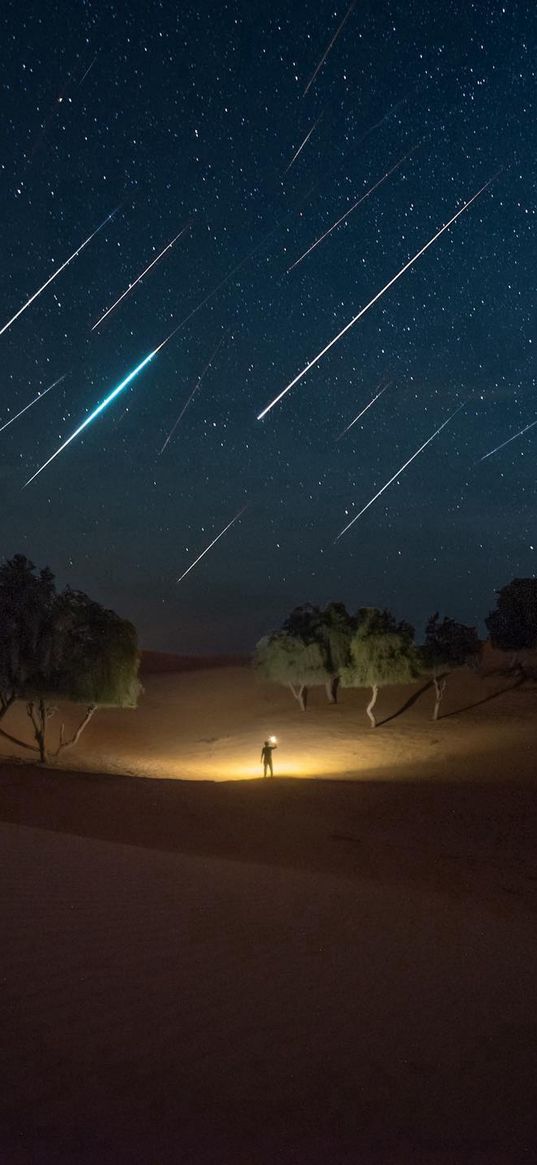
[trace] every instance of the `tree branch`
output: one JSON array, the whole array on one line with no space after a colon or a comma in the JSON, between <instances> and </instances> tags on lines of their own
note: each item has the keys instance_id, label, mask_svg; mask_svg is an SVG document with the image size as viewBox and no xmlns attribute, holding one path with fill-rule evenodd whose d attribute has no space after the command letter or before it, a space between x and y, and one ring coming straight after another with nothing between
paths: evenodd
<instances>
[{"instance_id":1,"label":"tree branch","mask_svg":"<svg viewBox=\"0 0 537 1165\"><path fill-rule=\"evenodd\" d=\"M97 708L96 704L88 707L85 717L82 720L72 737L68 740L64 742L64 724L61 725L60 734L60 740L57 749L52 755L56 757L65 750L76 745L82 733L92 718Z\"/></svg>"},{"instance_id":2,"label":"tree branch","mask_svg":"<svg viewBox=\"0 0 537 1165\"><path fill-rule=\"evenodd\" d=\"M0 718L2 718L7 712L15 700L15 693L12 692L11 694L7 696L2 692L0 692Z\"/></svg>"},{"instance_id":3,"label":"tree branch","mask_svg":"<svg viewBox=\"0 0 537 1165\"><path fill-rule=\"evenodd\" d=\"M0 735L11 742L19 746L32 751L37 752L38 750L35 746L31 745L8 733L4 730L0 728Z\"/></svg>"},{"instance_id":4,"label":"tree branch","mask_svg":"<svg viewBox=\"0 0 537 1165\"><path fill-rule=\"evenodd\" d=\"M27 713L33 725L35 734L36 734L36 739L39 739L40 727L35 717L34 712L34 702L28 702L26 706L27 708Z\"/></svg>"}]
</instances>

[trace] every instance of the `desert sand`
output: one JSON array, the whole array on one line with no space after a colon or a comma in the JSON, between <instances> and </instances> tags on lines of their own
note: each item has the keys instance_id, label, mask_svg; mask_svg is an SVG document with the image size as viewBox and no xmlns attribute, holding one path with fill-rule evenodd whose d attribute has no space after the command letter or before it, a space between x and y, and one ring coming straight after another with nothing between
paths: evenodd
<instances>
[{"instance_id":1,"label":"desert sand","mask_svg":"<svg viewBox=\"0 0 537 1165\"><path fill-rule=\"evenodd\" d=\"M363 692L344 692L339 707L329 707L316 691L304 716L286 693L256 683L246 665L212 666L146 660L145 694L138 712L105 712L95 718L67 770L39 769L15 759L6 741L0 770L1 906L2 937L0 1159L10 1165L78 1162L225 1165L478 1162L489 1165L534 1160L537 1143L537 909L535 759L537 748L537 691L493 670L483 679L463 671L451 678L442 721L432 724L430 689L389 690L380 695L378 731L366 727ZM280 739L275 781L258 780L260 740L272 730ZM12 732L24 725L18 710L6 725Z\"/></svg>"}]
</instances>

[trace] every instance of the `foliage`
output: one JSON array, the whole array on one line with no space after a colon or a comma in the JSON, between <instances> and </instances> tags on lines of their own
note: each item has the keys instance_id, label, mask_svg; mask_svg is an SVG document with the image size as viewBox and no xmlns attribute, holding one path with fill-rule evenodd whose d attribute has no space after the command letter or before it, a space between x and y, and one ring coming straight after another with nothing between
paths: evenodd
<instances>
[{"instance_id":1,"label":"foliage","mask_svg":"<svg viewBox=\"0 0 537 1165\"><path fill-rule=\"evenodd\" d=\"M318 643L322 651L325 669L328 677L338 677L341 668L348 662L350 642L352 631L352 621L343 604L334 602L326 605L324 609L308 604L294 608L283 624L282 631L300 639L307 644Z\"/></svg>"},{"instance_id":2,"label":"foliage","mask_svg":"<svg viewBox=\"0 0 537 1165\"><path fill-rule=\"evenodd\" d=\"M376 727L376 720L373 711L380 687L411 682L421 673L419 655L413 641L414 630L406 621L397 622L391 611L373 608L363 608L358 612L356 629L351 639L350 650L351 659L349 665L341 670L341 679L344 687L370 687L371 697L366 711L372 727Z\"/></svg>"},{"instance_id":3,"label":"foliage","mask_svg":"<svg viewBox=\"0 0 537 1165\"><path fill-rule=\"evenodd\" d=\"M495 610L491 612L485 621L493 647L503 650L516 652L525 649L535 649L537 645L537 578L516 578L497 592L497 605Z\"/></svg>"},{"instance_id":4,"label":"foliage","mask_svg":"<svg viewBox=\"0 0 537 1165\"><path fill-rule=\"evenodd\" d=\"M333 602L326 605L321 614L321 621L319 630L320 636L325 645L327 656L327 669L332 676L340 676L342 668L346 666L350 659L350 646L354 624L343 603Z\"/></svg>"},{"instance_id":5,"label":"foliage","mask_svg":"<svg viewBox=\"0 0 537 1165\"><path fill-rule=\"evenodd\" d=\"M325 685L329 700L335 702L341 668L348 662L352 623L344 605L339 603L330 603L323 609L310 603L294 608L283 624L281 630L266 637L257 645L254 663L259 672L269 681L289 686L304 711L309 687Z\"/></svg>"},{"instance_id":6,"label":"foliage","mask_svg":"<svg viewBox=\"0 0 537 1165\"><path fill-rule=\"evenodd\" d=\"M15 699L25 699L42 761L46 755L46 726L54 711L53 700L65 700L89 706L82 727L88 722L96 707L135 707L140 688L137 676L139 660L135 629L132 625L90 599L84 593L67 588L58 594L51 571L47 569L37 572L34 564L20 554L0 566L0 716L4 715ZM76 742L80 734L80 728L70 742L64 742L62 727L59 750ZM31 748L23 741L15 742Z\"/></svg>"},{"instance_id":7,"label":"foliage","mask_svg":"<svg viewBox=\"0 0 537 1165\"><path fill-rule=\"evenodd\" d=\"M359 611L357 626L350 643L351 662L342 671L342 684L347 687L382 687L387 685L408 683L417 678L421 671L418 653L413 642L413 629L406 621L398 622L390 611L373 608L363 608Z\"/></svg>"},{"instance_id":8,"label":"foliage","mask_svg":"<svg viewBox=\"0 0 537 1165\"><path fill-rule=\"evenodd\" d=\"M4 713L15 699L24 694L26 685L38 676L45 674L53 663L53 636L55 589L53 576L47 568L37 573L33 564L24 555L18 555L0 566L0 709Z\"/></svg>"},{"instance_id":9,"label":"foliage","mask_svg":"<svg viewBox=\"0 0 537 1165\"><path fill-rule=\"evenodd\" d=\"M92 600L85 593L68 588L56 598L56 625L59 642L59 651L54 670L48 676L48 693L79 703L95 704L104 707L136 707L140 687L137 675L139 658L136 633L133 625Z\"/></svg>"},{"instance_id":10,"label":"foliage","mask_svg":"<svg viewBox=\"0 0 537 1165\"><path fill-rule=\"evenodd\" d=\"M433 671L442 668L450 668L462 666L480 653L481 645L476 628L459 623L451 618L445 617L441 621L438 611L427 621L425 639L422 651L422 656L425 666Z\"/></svg>"},{"instance_id":11,"label":"foliage","mask_svg":"<svg viewBox=\"0 0 537 1165\"><path fill-rule=\"evenodd\" d=\"M307 642L298 636L283 630L264 637L257 645L254 664L256 668L262 676L270 682L291 686L315 686L326 683L329 677L325 665L325 661L321 645L314 640Z\"/></svg>"},{"instance_id":12,"label":"foliage","mask_svg":"<svg viewBox=\"0 0 537 1165\"><path fill-rule=\"evenodd\" d=\"M452 619L445 617L441 622L438 611L427 621L425 642L421 650L421 655L425 668L432 672L435 697L433 716L435 721L439 718L440 706L446 692L447 684L447 674L439 675L443 670L461 666L477 659L482 648L475 628L459 623Z\"/></svg>"}]
</instances>

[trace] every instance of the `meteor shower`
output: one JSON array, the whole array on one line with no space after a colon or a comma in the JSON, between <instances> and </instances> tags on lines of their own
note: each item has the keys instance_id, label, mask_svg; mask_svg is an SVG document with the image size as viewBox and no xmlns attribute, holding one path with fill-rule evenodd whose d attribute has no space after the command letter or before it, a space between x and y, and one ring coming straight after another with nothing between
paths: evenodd
<instances>
[{"instance_id":1,"label":"meteor shower","mask_svg":"<svg viewBox=\"0 0 537 1165\"><path fill-rule=\"evenodd\" d=\"M531 0L53 0L5 0L0 9L1 92L0 465L3 498L0 551L0 1165L520 1165L537 1160L537 483L537 5Z\"/></svg>"}]
</instances>

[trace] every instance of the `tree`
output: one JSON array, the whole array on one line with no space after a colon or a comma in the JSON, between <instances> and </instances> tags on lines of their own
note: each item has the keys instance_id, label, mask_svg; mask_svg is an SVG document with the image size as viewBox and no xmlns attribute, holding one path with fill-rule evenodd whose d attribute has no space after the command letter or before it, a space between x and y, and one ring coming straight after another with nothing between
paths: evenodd
<instances>
[{"instance_id":1,"label":"tree","mask_svg":"<svg viewBox=\"0 0 537 1165\"><path fill-rule=\"evenodd\" d=\"M366 709L372 728L377 727L374 709L380 688L387 685L408 683L417 678L421 671L419 656L413 641L413 628L404 621L398 622L390 611L373 608L362 608L357 615L357 625L350 644L350 664L342 670L342 682L345 687L365 687L371 689L371 697Z\"/></svg>"},{"instance_id":2,"label":"tree","mask_svg":"<svg viewBox=\"0 0 537 1165\"><path fill-rule=\"evenodd\" d=\"M316 683L324 682L329 703L336 703L341 670L349 661L350 642L353 628L352 620L343 603L331 602L322 609L309 603L295 608L284 622L282 630L301 640L307 645L318 644L321 649L324 669L326 675L324 681L318 676Z\"/></svg>"},{"instance_id":3,"label":"tree","mask_svg":"<svg viewBox=\"0 0 537 1165\"><path fill-rule=\"evenodd\" d=\"M20 697L30 676L37 671L44 671L48 665L51 649L52 613L55 600L55 589L53 576L47 568L37 573L34 564L22 555L18 555L0 566L0 720L5 715L15 700Z\"/></svg>"},{"instance_id":4,"label":"tree","mask_svg":"<svg viewBox=\"0 0 537 1165\"><path fill-rule=\"evenodd\" d=\"M306 710L308 688L327 683L329 678L325 665L324 655L321 645L314 640L307 642L302 638L287 631L281 630L265 637L257 644L254 661L254 665L259 673L269 682L281 684L288 687L299 704L301 711Z\"/></svg>"},{"instance_id":5,"label":"tree","mask_svg":"<svg viewBox=\"0 0 537 1165\"><path fill-rule=\"evenodd\" d=\"M326 605L322 611L319 629L319 635L324 644L326 653L326 667L330 677L327 686L327 695L330 703L336 703L342 670L350 661L350 646L354 627L354 623L343 603L333 602Z\"/></svg>"},{"instance_id":6,"label":"tree","mask_svg":"<svg viewBox=\"0 0 537 1165\"><path fill-rule=\"evenodd\" d=\"M86 711L74 734L66 741L63 723L54 757L76 743L98 707L135 707L140 689L138 678L139 655L134 627L81 592L67 588L58 594L51 571L45 570L36 574L36 567L23 556L17 556L0 567L0 717L16 699L24 699L37 744L33 746L0 730L11 741L38 753L42 763L48 759L47 728L60 700L86 705Z\"/></svg>"},{"instance_id":7,"label":"tree","mask_svg":"<svg viewBox=\"0 0 537 1165\"><path fill-rule=\"evenodd\" d=\"M323 609L311 604L304 604L294 608L284 622L280 631L265 636L257 645L253 665L268 681L288 686L303 712L306 708L309 687L325 685L328 701L335 704L341 668L348 662L350 641L353 624L343 604L339 603L330 603Z\"/></svg>"},{"instance_id":8,"label":"tree","mask_svg":"<svg viewBox=\"0 0 537 1165\"><path fill-rule=\"evenodd\" d=\"M497 606L485 620L492 646L501 650L514 653L514 663L518 652L525 649L532 650L537 647L537 578L515 578L497 592Z\"/></svg>"},{"instance_id":9,"label":"tree","mask_svg":"<svg viewBox=\"0 0 537 1165\"><path fill-rule=\"evenodd\" d=\"M435 702L433 714L433 721L438 719L441 702L445 695L447 684L447 676L440 673L467 664L476 659L481 650L481 645L476 629L446 617L441 622L438 611L427 621L425 641L421 653L425 667L432 672L435 695Z\"/></svg>"}]
</instances>

